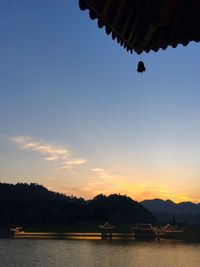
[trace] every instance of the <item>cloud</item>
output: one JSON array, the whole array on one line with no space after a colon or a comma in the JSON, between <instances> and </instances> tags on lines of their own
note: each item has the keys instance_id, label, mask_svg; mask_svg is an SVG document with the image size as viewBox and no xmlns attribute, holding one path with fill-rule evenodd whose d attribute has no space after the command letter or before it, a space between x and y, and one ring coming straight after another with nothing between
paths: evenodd
<instances>
[{"instance_id":1,"label":"cloud","mask_svg":"<svg viewBox=\"0 0 200 267\"><path fill-rule=\"evenodd\" d=\"M71 159L73 160L66 161L65 164L68 165L81 165L86 163L88 161L84 159Z\"/></svg>"},{"instance_id":2,"label":"cloud","mask_svg":"<svg viewBox=\"0 0 200 267\"><path fill-rule=\"evenodd\" d=\"M51 156L43 158L48 161L55 161L59 159L59 157L55 156Z\"/></svg>"},{"instance_id":3,"label":"cloud","mask_svg":"<svg viewBox=\"0 0 200 267\"><path fill-rule=\"evenodd\" d=\"M11 141L16 144L22 149L29 151L34 151L44 155L46 155L46 157L44 157L45 160L50 161L55 161L61 159L65 159L69 157L70 155L70 153L68 149L51 144L49 144L43 141L32 138L34 137L26 136L16 136L18 137L14 137L10 138Z\"/></svg>"},{"instance_id":4,"label":"cloud","mask_svg":"<svg viewBox=\"0 0 200 267\"><path fill-rule=\"evenodd\" d=\"M62 166L59 166L61 167L57 169L57 171L64 170L62 169L71 170L73 167L85 164L87 161L86 159L81 159L77 158L79 159L73 159L63 162Z\"/></svg>"},{"instance_id":5,"label":"cloud","mask_svg":"<svg viewBox=\"0 0 200 267\"><path fill-rule=\"evenodd\" d=\"M97 167L91 169L91 175L88 179L86 186L84 186L83 190L89 194L96 195L100 193L107 194L109 194L115 192L124 191L124 190L127 186L127 182L125 177L119 175L109 170L104 169L104 168Z\"/></svg>"},{"instance_id":6,"label":"cloud","mask_svg":"<svg viewBox=\"0 0 200 267\"><path fill-rule=\"evenodd\" d=\"M94 172L100 173L106 171L102 168L94 168L90 170Z\"/></svg>"},{"instance_id":7,"label":"cloud","mask_svg":"<svg viewBox=\"0 0 200 267\"><path fill-rule=\"evenodd\" d=\"M88 161L87 160L82 158L71 158L71 152L67 148L50 143L48 143L39 139L36 139L30 136L18 136L9 138L11 142L16 144L19 148L28 151L35 152L43 156L43 159L50 162L57 162L61 165L57 169L57 170L68 169L73 167L76 166L84 164Z\"/></svg>"}]
</instances>

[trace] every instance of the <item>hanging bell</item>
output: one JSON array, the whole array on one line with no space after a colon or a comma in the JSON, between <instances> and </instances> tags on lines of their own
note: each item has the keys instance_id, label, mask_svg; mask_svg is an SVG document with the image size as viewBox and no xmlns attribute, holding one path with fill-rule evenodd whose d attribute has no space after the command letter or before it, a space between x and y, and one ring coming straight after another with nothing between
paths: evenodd
<instances>
[{"instance_id":1,"label":"hanging bell","mask_svg":"<svg viewBox=\"0 0 200 267\"><path fill-rule=\"evenodd\" d=\"M143 73L146 69L144 65L143 61L139 61L138 64L137 70L139 73Z\"/></svg>"}]
</instances>

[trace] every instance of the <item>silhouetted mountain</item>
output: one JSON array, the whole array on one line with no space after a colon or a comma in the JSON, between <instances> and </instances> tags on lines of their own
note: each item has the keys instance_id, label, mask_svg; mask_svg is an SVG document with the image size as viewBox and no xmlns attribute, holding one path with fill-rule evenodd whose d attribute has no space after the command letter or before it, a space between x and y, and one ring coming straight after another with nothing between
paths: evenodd
<instances>
[{"instance_id":1,"label":"silhouetted mountain","mask_svg":"<svg viewBox=\"0 0 200 267\"><path fill-rule=\"evenodd\" d=\"M114 194L107 196L100 194L93 199L88 201L84 200L84 199L53 192L40 185L34 184L25 184L19 183L15 185L10 184L0 183L0 225L33 224L65 224L77 222L104 222L108 220L113 223L129 223L133 224L137 222L143 222L156 223L155 217L145 208L137 202L126 196Z\"/></svg>"},{"instance_id":2,"label":"silhouetted mountain","mask_svg":"<svg viewBox=\"0 0 200 267\"><path fill-rule=\"evenodd\" d=\"M116 194L112 194L106 197L105 195L100 194L93 199L88 202L89 206L92 210L92 214L93 218L100 220L107 220L120 223L132 223L143 222L156 223L155 217L145 208L137 202L126 196Z\"/></svg>"},{"instance_id":3,"label":"silhouetted mountain","mask_svg":"<svg viewBox=\"0 0 200 267\"><path fill-rule=\"evenodd\" d=\"M185 223L200 224L200 204L196 204L191 202L182 202L177 204L170 200L166 200L166 201L159 199L156 199L152 200L145 200L139 203L141 204L154 214L160 221L165 222L172 220L172 217L175 216L177 222L181 223Z\"/></svg>"}]
</instances>

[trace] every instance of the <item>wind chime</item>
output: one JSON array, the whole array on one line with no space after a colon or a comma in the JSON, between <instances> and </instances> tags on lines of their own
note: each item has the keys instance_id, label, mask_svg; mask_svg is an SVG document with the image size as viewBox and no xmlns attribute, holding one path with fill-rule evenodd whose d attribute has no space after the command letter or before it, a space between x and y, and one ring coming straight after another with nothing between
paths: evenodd
<instances>
[{"instance_id":1,"label":"wind chime","mask_svg":"<svg viewBox=\"0 0 200 267\"><path fill-rule=\"evenodd\" d=\"M143 61L140 60L138 63L137 70L138 73L143 73L146 69Z\"/></svg>"}]
</instances>

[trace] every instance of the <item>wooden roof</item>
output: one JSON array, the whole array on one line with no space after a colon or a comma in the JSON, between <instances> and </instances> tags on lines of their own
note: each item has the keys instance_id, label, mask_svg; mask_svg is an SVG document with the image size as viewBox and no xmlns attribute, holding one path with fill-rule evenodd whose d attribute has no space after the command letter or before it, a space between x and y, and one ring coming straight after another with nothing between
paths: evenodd
<instances>
[{"instance_id":1,"label":"wooden roof","mask_svg":"<svg viewBox=\"0 0 200 267\"><path fill-rule=\"evenodd\" d=\"M144 51L148 53L150 50L157 51L161 48L165 49L169 46L175 47L179 44L186 46L191 41L200 42L200 0L79 0L79 3L81 10L89 10L90 19L97 19L99 28L105 27L106 34L111 34L112 38L117 40L119 44L123 46L126 50L131 52L135 51L139 54Z\"/></svg>"}]
</instances>

